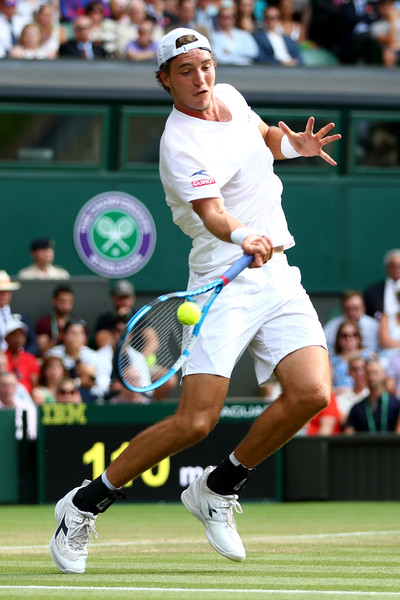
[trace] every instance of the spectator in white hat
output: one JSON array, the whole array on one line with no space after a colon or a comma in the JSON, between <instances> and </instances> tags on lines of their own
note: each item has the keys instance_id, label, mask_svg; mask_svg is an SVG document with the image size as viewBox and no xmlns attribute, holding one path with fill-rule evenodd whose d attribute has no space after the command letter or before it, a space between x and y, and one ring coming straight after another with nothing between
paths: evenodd
<instances>
[{"instance_id":1,"label":"spectator in white hat","mask_svg":"<svg viewBox=\"0 0 400 600\"><path fill-rule=\"evenodd\" d=\"M32 390L38 383L40 371L40 366L38 360L35 356L24 349L28 327L24 322L19 319L15 319L8 323L5 333L5 340L8 347L5 353L8 359L8 369L15 374L19 382L26 387L27 391L31 394Z\"/></svg>"},{"instance_id":2,"label":"spectator in white hat","mask_svg":"<svg viewBox=\"0 0 400 600\"><path fill-rule=\"evenodd\" d=\"M14 320L13 312L10 305L12 300L12 292L21 288L21 284L18 282L13 282L8 273L4 270L0 270L0 352L4 352L7 348L7 344L5 340L5 332L8 324ZM38 347L36 339L36 335L28 317L23 314L19 316L21 319L28 327L26 338L25 350L35 355L38 355Z\"/></svg>"}]
</instances>

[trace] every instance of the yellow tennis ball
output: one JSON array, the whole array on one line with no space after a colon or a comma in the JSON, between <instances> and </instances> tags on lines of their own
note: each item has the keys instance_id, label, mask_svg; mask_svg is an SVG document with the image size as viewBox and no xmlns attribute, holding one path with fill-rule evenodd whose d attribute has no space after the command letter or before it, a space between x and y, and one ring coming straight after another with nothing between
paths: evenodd
<instances>
[{"instance_id":1,"label":"yellow tennis ball","mask_svg":"<svg viewBox=\"0 0 400 600\"><path fill-rule=\"evenodd\" d=\"M194 302L190 301L186 301L180 305L177 310L177 317L180 323L187 325L195 325L200 320L201 314L201 310L199 306Z\"/></svg>"},{"instance_id":2,"label":"yellow tennis ball","mask_svg":"<svg viewBox=\"0 0 400 600\"><path fill-rule=\"evenodd\" d=\"M155 366L157 362L157 358L155 354L151 354L146 357L146 361L148 366L151 367Z\"/></svg>"}]
</instances>

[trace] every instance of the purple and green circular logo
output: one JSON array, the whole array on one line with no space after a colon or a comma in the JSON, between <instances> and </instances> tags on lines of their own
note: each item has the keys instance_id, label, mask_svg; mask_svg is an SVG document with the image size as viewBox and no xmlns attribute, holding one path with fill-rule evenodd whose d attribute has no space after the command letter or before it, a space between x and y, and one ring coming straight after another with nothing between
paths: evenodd
<instances>
[{"instance_id":1,"label":"purple and green circular logo","mask_svg":"<svg viewBox=\"0 0 400 600\"><path fill-rule=\"evenodd\" d=\"M82 261L94 272L109 278L119 278L129 276L141 270L151 258L155 247L156 239L156 231L153 219L147 208L136 198L123 192L105 192L90 199L82 208L77 216L74 227L74 240L76 249Z\"/></svg>"}]
</instances>

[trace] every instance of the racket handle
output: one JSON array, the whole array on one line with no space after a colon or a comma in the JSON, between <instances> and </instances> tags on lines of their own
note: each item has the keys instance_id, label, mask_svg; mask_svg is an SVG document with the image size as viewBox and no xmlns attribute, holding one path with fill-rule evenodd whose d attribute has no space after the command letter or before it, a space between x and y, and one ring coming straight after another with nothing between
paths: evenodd
<instances>
[{"instance_id":1,"label":"racket handle","mask_svg":"<svg viewBox=\"0 0 400 600\"><path fill-rule=\"evenodd\" d=\"M221 277L224 281L225 285L231 281L253 262L254 258L254 255L243 254L243 256L241 257L227 269Z\"/></svg>"}]
</instances>

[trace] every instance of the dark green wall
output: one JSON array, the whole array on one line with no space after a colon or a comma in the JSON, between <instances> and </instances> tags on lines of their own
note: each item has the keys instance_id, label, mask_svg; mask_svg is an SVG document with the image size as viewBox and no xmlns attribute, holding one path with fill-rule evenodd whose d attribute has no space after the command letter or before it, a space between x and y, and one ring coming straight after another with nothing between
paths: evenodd
<instances>
[{"instance_id":1,"label":"dark green wall","mask_svg":"<svg viewBox=\"0 0 400 600\"><path fill-rule=\"evenodd\" d=\"M382 258L387 249L400 246L400 177L357 176L285 175L283 203L291 231L298 244L288 253L290 262L302 268L304 286L312 293L337 293L347 287L363 288L383 275ZM95 195L106 191L119 190L132 194L145 204L153 216L157 230L157 244L153 257L143 270L132 277L139 292L153 292L173 290L185 286L187 275L187 256L191 243L172 222L170 211L166 204L157 172L123 175L116 173L66 172L3 171L0 182L0 193L2 209L2 235L0 239L1 267L13 274L30 262L29 243L33 237L50 235L56 240L56 262L66 268L75 276L92 275L75 252L72 233L75 218L82 205Z\"/></svg>"}]
</instances>

